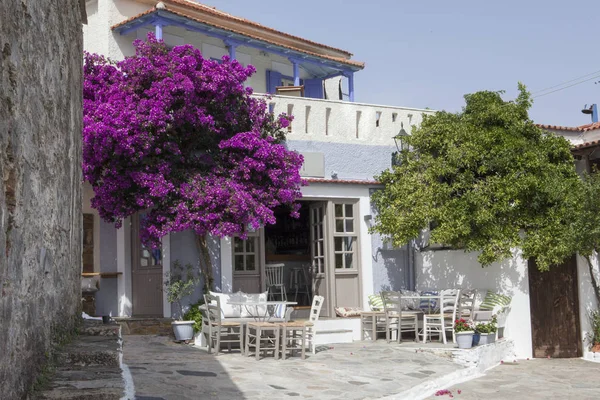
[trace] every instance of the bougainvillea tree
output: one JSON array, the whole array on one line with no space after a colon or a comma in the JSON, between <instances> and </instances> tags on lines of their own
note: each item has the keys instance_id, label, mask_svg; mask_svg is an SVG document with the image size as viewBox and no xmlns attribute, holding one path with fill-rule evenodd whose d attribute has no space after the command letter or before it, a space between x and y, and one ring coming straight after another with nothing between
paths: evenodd
<instances>
[{"instance_id":1,"label":"bougainvillea tree","mask_svg":"<svg viewBox=\"0 0 600 400\"><path fill-rule=\"evenodd\" d=\"M83 175L95 190L92 205L104 220L120 225L125 218L137 212L147 212L141 223L141 239L146 246L157 248L162 237L172 232L191 230L196 233L206 288L213 285L206 235L227 236L238 234L245 239L248 230L275 223L274 209L279 206L288 206L293 217L298 215L301 181L299 173L303 157L285 148L283 129L289 125L291 117L283 114L276 117L268 111L266 101L251 96L252 89L244 86L245 80L256 71L251 65L246 67L225 57L221 63L203 58L200 51L188 45L169 48L150 34L147 41L135 41L136 54L116 63L94 54L85 54L84 86Z\"/></svg>"}]
</instances>

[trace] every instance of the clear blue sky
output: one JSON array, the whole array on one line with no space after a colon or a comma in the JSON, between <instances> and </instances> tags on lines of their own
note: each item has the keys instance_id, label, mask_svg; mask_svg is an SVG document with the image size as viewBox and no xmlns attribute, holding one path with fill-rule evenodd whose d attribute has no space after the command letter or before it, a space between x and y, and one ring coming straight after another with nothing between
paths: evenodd
<instances>
[{"instance_id":1,"label":"clear blue sky","mask_svg":"<svg viewBox=\"0 0 600 400\"><path fill-rule=\"evenodd\" d=\"M292 34L354 52L354 59L366 62L366 68L355 75L356 100L361 102L459 111L463 104L463 95L480 90L506 90L505 99L513 98L516 94L517 81L523 81L532 93L596 71L598 78L536 99L529 116L539 123L573 126L589 123L590 117L579 112L585 104L600 103L600 84L594 84L600 77L599 24L600 0L440 0L418 1L394 0L307 0L299 1L265 0L253 1L231 0L200 0L205 4Z\"/></svg>"}]
</instances>

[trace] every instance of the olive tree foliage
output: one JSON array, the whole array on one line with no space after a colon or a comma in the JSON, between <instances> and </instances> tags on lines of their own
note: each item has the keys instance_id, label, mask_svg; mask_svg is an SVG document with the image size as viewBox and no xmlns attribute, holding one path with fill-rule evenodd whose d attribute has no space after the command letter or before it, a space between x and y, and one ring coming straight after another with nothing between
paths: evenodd
<instances>
[{"instance_id":1,"label":"olive tree foliage","mask_svg":"<svg viewBox=\"0 0 600 400\"><path fill-rule=\"evenodd\" d=\"M420 235L424 229L431 229L431 241L448 245L454 248L480 252L477 260L484 266L511 257L513 248L522 248L523 258L536 257L539 269L547 269L569 257L577 250L577 222L582 210L580 198L582 184L576 172L568 141L543 131L528 118L528 111L532 103L531 97L523 85L519 83L519 96L513 101L504 101L501 96L503 92L482 91L465 96L466 105L458 113L440 112L424 117L422 124L413 128L411 137L407 138L411 150L399 153L400 164L376 177L385 187L374 195L374 202L379 211L372 231L391 237L395 245L401 245Z\"/></svg>"}]
</instances>

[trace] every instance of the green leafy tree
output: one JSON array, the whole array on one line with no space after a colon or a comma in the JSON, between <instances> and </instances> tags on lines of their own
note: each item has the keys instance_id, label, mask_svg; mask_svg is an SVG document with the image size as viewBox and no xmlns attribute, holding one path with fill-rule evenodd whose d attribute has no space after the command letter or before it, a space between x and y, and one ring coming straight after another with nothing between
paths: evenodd
<instances>
[{"instance_id":1,"label":"green leafy tree","mask_svg":"<svg viewBox=\"0 0 600 400\"><path fill-rule=\"evenodd\" d=\"M580 202L581 182L575 170L573 157L567 140L542 131L528 118L528 110L532 104L531 97L523 85L519 84L519 96L513 101L505 101L501 98L502 92L483 91L465 96L466 104L460 113L441 112L425 117L420 127L414 127L411 135L407 140L411 149L398 154L400 164L376 177L385 186L372 197L379 212L371 231L390 236L395 245L401 245L420 235L424 229L431 229L431 241L467 251L480 251L479 262L484 266L511 257L513 248L522 248L524 258L536 257L539 269L546 269L572 255L577 250L577 218L582 210Z\"/></svg>"}]
</instances>

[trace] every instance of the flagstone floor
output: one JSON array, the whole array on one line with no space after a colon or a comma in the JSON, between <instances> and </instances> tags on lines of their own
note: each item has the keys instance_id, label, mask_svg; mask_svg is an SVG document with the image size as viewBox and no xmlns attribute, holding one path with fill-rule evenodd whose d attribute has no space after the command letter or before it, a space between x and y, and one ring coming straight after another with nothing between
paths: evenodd
<instances>
[{"instance_id":1,"label":"flagstone floor","mask_svg":"<svg viewBox=\"0 0 600 400\"><path fill-rule=\"evenodd\" d=\"M446 359L430 354L404 349L396 344L383 341L321 346L316 355L308 353L305 360L295 357L287 360L264 358L258 361L253 357L245 357L236 352L214 356L195 346L174 343L168 337L124 335L123 362L128 366L133 378L137 400L182 399L283 399L287 398L312 399L375 399L401 393L423 383L464 368Z\"/></svg>"},{"instance_id":2,"label":"flagstone floor","mask_svg":"<svg viewBox=\"0 0 600 400\"><path fill-rule=\"evenodd\" d=\"M588 400L600 399L600 363L591 362L580 359L533 359L531 360L520 360L515 363L505 363L487 371L484 376L455 386L448 389L449 393L428 397L432 400L442 400L446 399L461 400L473 400L484 399L488 400L559 399Z\"/></svg>"}]
</instances>

